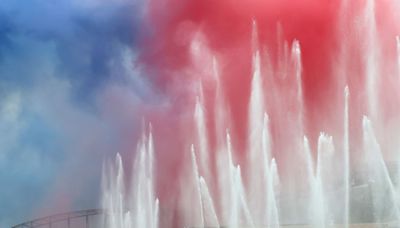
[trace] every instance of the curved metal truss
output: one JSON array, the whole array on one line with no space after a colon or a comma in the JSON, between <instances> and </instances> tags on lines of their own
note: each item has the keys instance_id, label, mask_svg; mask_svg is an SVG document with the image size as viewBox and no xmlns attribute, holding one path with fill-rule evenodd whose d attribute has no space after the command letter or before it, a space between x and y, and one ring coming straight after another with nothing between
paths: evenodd
<instances>
[{"instance_id":1,"label":"curved metal truss","mask_svg":"<svg viewBox=\"0 0 400 228\"><path fill-rule=\"evenodd\" d=\"M88 228L91 220L90 218L96 216L100 216L104 214L104 210L100 209L91 209L87 210L84 210L76 211L48 216L41 218L36 219L19 224L12 227L13 228L30 228L45 227L52 228L54 224L65 223L65 227L69 228L73 228L72 224L74 220L82 218L84 223L83 227L84 227Z\"/></svg>"}]
</instances>

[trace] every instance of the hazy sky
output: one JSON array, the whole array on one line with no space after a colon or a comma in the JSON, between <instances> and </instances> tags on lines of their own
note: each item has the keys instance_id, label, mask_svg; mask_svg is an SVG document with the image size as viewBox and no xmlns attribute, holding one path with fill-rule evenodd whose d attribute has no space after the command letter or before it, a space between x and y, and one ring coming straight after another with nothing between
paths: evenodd
<instances>
[{"instance_id":1,"label":"hazy sky","mask_svg":"<svg viewBox=\"0 0 400 228\"><path fill-rule=\"evenodd\" d=\"M138 1L63 0L55 1L33 0L1 0L0 5L0 227L5 227L37 217L58 212L98 207L102 163L105 158L113 156L119 151L124 152L134 143L136 132L140 129L137 112L139 105L152 99L150 87L143 74L134 64L137 53L137 36L143 29L142 21L143 8Z\"/></svg>"},{"instance_id":2,"label":"hazy sky","mask_svg":"<svg viewBox=\"0 0 400 228\"><path fill-rule=\"evenodd\" d=\"M262 72L274 79L265 84L267 109L274 129L277 162L282 151L292 152L294 145L286 139L294 136L291 123L286 115L292 118L294 95L301 84L302 98L300 110L304 111L305 132L314 146L321 131L341 137L342 120L337 110L342 113L343 88L348 85L351 92L350 103L362 103L366 97L362 85L365 74L366 54L374 53L374 39L381 41L383 61L381 67L383 73L394 76L380 89L388 93L384 97L386 112L397 119L397 109L387 108L398 104L398 68L395 37L399 34L398 2L377 4L376 12L362 8L364 0L353 1L354 9L345 14L340 11L340 0L329 1L313 0L294 1L288 0L29 0L0 0L0 227L6 227L39 217L61 212L100 207L102 166L105 159L112 159L119 151L128 165L132 161L138 137L148 114L156 120L154 131L156 158L163 161L158 163L157 188L163 206L178 205L170 194L180 187L180 162L184 162L190 145L197 136L192 125L195 96L202 94L208 114L226 105L224 123L216 125L211 117L205 124L208 130L221 130L223 139L226 127L230 129L233 144L238 153L246 153L248 126L248 105L253 68L254 50L261 51ZM295 71L289 69L292 63L290 45L299 42L300 48L295 50ZM358 105L349 113L359 120L364 113ZM225 98L223 106L214 106L213 99L217 94ZM287 76L301 70L301 83ZM341 70L335 71L341 54L346 57ZM376 16L379 30L375 31L370 20ZM348 72L342 76L338 81L338 72ZM213 141L215 147L219 141L216 135ZM371 45L371 50L366 50L365 46Z\"/></svg>"}]
</instances>

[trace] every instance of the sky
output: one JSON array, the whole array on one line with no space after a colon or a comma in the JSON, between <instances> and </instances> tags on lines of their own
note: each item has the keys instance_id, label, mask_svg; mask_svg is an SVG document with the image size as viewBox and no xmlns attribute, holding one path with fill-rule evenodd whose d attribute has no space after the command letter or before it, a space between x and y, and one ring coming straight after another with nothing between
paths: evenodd
<instances>
[{"instance_id":1,"label":"sky","mask_svg":"<svg viewBox=\"0 0 400 228\"><path fill-rule=\"evenodd\" d=\"M383 119L390 125L399 111L394 107L400 100L397 88L396 35L400 34L398 15L399 4L389 0L383 1L370 11L367 4L374 1L352 1L343 15L342 1L301 0L294 3L288 0L251 0L245 1L221 0L0 0L0 227L5 227L38 217L61 212L99 207L101 194L101 175L103 162L114 157L119 151L128 165L134 156L137 141L145 125L152 122L158 159L158 185L161 202L173 201L171 186L177 186L181 166L193 137L193 111L200 86L204 95L204 105L208 113L206 125L210 134L210 144L217 144L210 129L215 129L212 103L216 93L213 63L218 61L218 70L229 114L225 121L229 120L234 146L237 151L245 151L250 88L253 65L254 43L259 42L264 72L281 76L265 83L268 99L276 150L280 153L291 150L290 144L283 140L291 137L288 117L293 110L294 80L285 80L278 64L291 64L289 47L298 41L301 47L302 87L304 93L305 131L314 147L321 130L340 138L341 117L336 114L343 105L343 88L348 85L352 94L350 103L357 105L351 112L355 125L359 124L366 105L366 97L363 88L366 60L364 56L377 50L374 56L379 64L379 73L386 76L376 87L382 102ZM338 66L342 67L349 75L338 73ZM352 127L352 134L357 135L360 127ZM255 22L258 29L257 35L252 37ZM283 89L275 93L272 84ZM348 65L342 65L346 56ZM275 154L279 163L279 154Z\"/></svg>"},{"instance_id":2,"label":"sky","mask_svg":"<svg viewBox=\"0 0 400 228\"><path fill-rule=\"evenodd\" d=\"M146 34L143 23L143 4L139 1L94 1L90 0L80 1L63 0L59 1L28 0L21 1L5 0L0 2L0 181L0 227L7 227L34 218L58 212L99 207L101 170L103 161L109 156L115 156L116 152L126 153L136 140L136 135L141 129L140 105L162 102L136 64L139 34Z\"/></svg>"}]
</instances>

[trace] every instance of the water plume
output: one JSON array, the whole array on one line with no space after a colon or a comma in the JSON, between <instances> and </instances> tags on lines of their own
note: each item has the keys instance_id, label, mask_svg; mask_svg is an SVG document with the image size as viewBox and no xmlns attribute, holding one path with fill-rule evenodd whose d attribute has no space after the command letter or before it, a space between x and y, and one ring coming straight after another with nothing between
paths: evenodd
<instances>
[{"instance_id":1,"label":"water plume","mask_svg":"<svg viewBox=\"0 0 400 228\"><path fill-rule=\"evenodd\" d=\"M382 5L373 0L351 2L341 1L330 4L307 0L308 7L295 3L268 1L264 2L252 1L251 6L239 11L227 0L212 4L208 1L194 1L183 5L176 17L163 21L153 18L161 30L154 32L164 38L158 43L160 49L148 54L155 58L151 65L165 70L166 87L175 92L170 93L173 112L168 114L181 120L181 125L172 127L178 135L161 135L158 140L175 139L180 148L171 152L169 147L141 147L173 155L173 160L179 158L179 166L171 176L158 171L159 178L180 182L177 190L166 196L172 198L175 204L162 200L157 210L156 195L163 195L166 186L155 188L157 177L146 164L152 164L153 151L141 162L135 164L142 176L133 184L134 194L117 185L111 189L112 194L134 196L133 204L138 209L130 211L128 217L145 219L140 223L154 226L157 216L173 218L157 224L161 227L282 227L296 225L308 227L353 227L360 223L372 223L379 227L400 222L399 204L400 174L398 150L394 143L382 144L393 139L398 117L387 114L400 112L398 108L388 107L385 97L393 98L392 104L399 104L400 100L394 96L397 86L388 85L384 75L388 72L400 71L400 42L397 36L390 45L383 42L383 38L392 34L384 29L390 24L389 19L381 15ZM119 213L124 207L107 200L109 208ZM169 34L178 31L187 38L176 43L176 35ZM398 48L395 55L386 54L384 50L394 46ZM266 14L253 7L270 4ZM180 86L185 88L175 93ZM130 225L136 220L127 220ZM140 215L135 211L143 209ZM149 192L146 197L142 191Z\"/></svg>"}]
</instances>

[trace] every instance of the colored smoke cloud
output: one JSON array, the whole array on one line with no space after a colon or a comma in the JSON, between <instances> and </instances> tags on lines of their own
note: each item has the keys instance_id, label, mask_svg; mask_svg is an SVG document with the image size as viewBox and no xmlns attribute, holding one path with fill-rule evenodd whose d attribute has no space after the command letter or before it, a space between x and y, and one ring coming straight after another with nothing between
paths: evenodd
<instances>
[{"instance_id":1,"label":"colored smoke cloud","mask_svg":"<svg viewBox=\"0 0 400 228\"><path fill-rule=\"evenodd\" d=\"M59 212L98 207L102 163L104 159L118 152L123 154L132 153L136 140L136 136L141 129L142 111L144 106L163 102L135 63L137 58L139 36L146 33L143 24L143 3L136 1L39 1L35 0L23 1L7 1L0 2L0 183L0 227L6 227L34 218Z\"/></svg>"},{"instance_id":2,"label":"colored smoke cloud","mask_svg":"<svg viewBox=\"0 0 400 228\"><path fill-rule=\"evenodd\" d=\"M316 0L292 1L200 1L154 0L149 3L148 19L153 34L144 44L146 51L141 52L140 59L146 68L155 73L149 77L173 102L173 110L153 125L158 159L159 176L160 204L179 210L173 216L179 216L185 209L173 204L174 194L179 195L179 178L185 175L185 164L190 163L190 144L196 144L195 125L193 121L196 96L201 96L206 114L206 127L212 151L216 148L217 132L214 105L217 84L221 85L226 101L224 121L231 134L233 146L238 158L236 162L242 165L245 161L248 131L248 111L253 67L252 62L257 42L261 57L261 69L266 97L266 110L270 118L274 156L282 169L295 165L284 161L295 153L295 139L298 129L292 124L294 116L298 111L295 99L297 85L294 73L281 71L292 67L291 53L295 41L299 41L301 52L301 85L303 97L302 110L304 114L303 126L305 135L310 139L312 150L316 152L317 138L321 131L333 136L336 148L340 150L342 145L343 119L342 111L344 106L344 88L348 85L350 92L350 135L352 139L351 150L356 162L360 146L362 115L370 115L373 120L382 123L383 129L378 129L384 152L391 156L385 149L393 146L392 136L396 135L391 126L400 124L397 117L399 96L395 85L399 84L396 57L396 37L400 32L397 12L399 5L394 1L375 2L371 1L320 1ZM376 92L379 102L370 104L368 95ZM220 81L216 84L213 69L215 60ZM377 81L367 82L368 74L373 74ZM252 38L254 20L258 33ZM373 110L379 110L381 116L374 116ZM372 92L365 88L373 88Z\"/></svg>"},{"instance_id":3,"label":"colored smoke cloud","mask_svg":"<svg viewBox=\"0 0 400 228\"><path fill-rule=\"evenodd\" d=\"M347 14L342 14L343 1L299 0L253 0L244 1L224 0L83 0L62 0L57 2L34 0L23 1L3 0L0 6L0 226L8 226L35 217L63 211L98 207L102 162L120 151L130 164L143 123L152 122L158 163L158 185L161 202L173 205L175 190L180 183L177 177L183 172L182 162L190 156L187 152L194 137L193 113L195 100L202 85L211 143L215 147L212 135L215 87L213 61L218 62L218 70L230 114L231 124L232 141L237 151L243 151L246 144L248 106L254 49L251 35L253 21L257 22L258 36L263 64L263 73L271 71L279 75L280 56L290 49L293 41L298 40L301 47L302 73L306 118L305 127L313 145L321 129L334 136L339 134L338 124L341 120L334 111L343 105L342 93L345 85L349 85L352 103L362 103L362 50L369 47L368 40L376 39L381 46L382 59L397 54L394 37L400 33L398 12L400 7L388 1L381 1L375 7L377 36L370 39L359 34L368 34L370 22L360 16L367 1L349 1ZM272 93L268 100L274 137L278 141L286 136L280 129L287 129L285 114L291 111L289 98L295 82L277 79L265 82L266 91ZM396 83L394 62L382 62L387 87L379 84L387 125L398 110L392 107L400 98L390 85ZM333 66L342 60L340 51L343 45L351 50L346 58L351 76L343 76ZM286 94L275 94L269 85L274 83L286 88ZM351 118L359 118L367 108L357 107ZM362 24L361 31L354 31L354 24ZM352 134L357 135L357 127L353 127ZM280 49L287 41L287 50ZM357 43L361 48L352 48Z\"/></svg>"}]
</instances>

